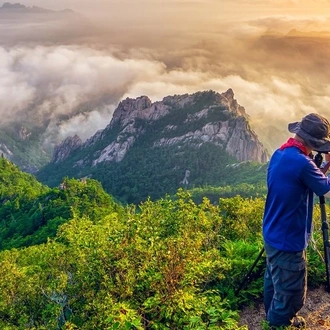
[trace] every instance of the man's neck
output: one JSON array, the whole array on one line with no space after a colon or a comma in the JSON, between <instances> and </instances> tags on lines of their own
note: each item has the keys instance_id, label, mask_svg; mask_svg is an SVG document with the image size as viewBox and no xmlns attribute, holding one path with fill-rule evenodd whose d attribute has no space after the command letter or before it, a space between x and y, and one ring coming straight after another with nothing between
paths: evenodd
<instances>
[{"instance_id":1,"label":"man's neck","mask_svg":"<svg viewBox=\"0 0 330 330\"><path fill-rule=\"evenodd\" d=\"M300 137L297 134L296 136L295 134L294 139L302 143L305 147L307 151L307 155L308 154L312 153L313 149L313 148L306 144L304 140Z\"/></svg>"}]
</instances>

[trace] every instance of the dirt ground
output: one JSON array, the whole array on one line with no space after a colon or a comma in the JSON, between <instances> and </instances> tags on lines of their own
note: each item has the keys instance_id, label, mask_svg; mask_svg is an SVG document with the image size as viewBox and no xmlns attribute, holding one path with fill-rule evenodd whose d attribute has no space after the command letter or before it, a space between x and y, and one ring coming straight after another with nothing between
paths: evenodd
<instances>
[{"instance_id":1,"label":"dirt ground","mask_svg":"<svg viewBox=\"0 0 330 330\"><path fill-rule=\"evenodd\" d=\"M305 318L307 325L307 330L330 330L330 293L325 290L325 288L319 288L317 289L309 290L307 293L307 298L305 306L301 310L298 314ZM265 318L265 314L262 302L261 302L252 307L248 307L243 310L240 314L240 326L247 325L249 330L262 330L262 323Z\"/></svg>"}]
</instances>

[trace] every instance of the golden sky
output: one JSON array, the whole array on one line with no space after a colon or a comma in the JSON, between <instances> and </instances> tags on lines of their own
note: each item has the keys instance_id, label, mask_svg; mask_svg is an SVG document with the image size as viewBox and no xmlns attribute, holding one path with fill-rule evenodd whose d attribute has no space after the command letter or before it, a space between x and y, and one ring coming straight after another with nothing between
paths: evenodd
<instances>
[{"instance_id":1,"label":"golden sky","mask_svg":"<svg viewBox=\"0 0 330 330\"><path fill-rule=\"evenodd\" d=\"M20 0L22 4L57 10L69 8L82 14L84 20L90 22L92 27L81 28L82 36L88 30L89 36L67 39L64 34L53 40L54 32L43 27L44 34L38 40L35 29L31 30L21 22L10 30L6 30L6 25L2 25L0 34L0 69L3 73L0 79L0 95L5 115L18 113L27 102L33 103L40 99L40 92L46 98L35 109L40 116L64 112L68 114L92 99L107 98L109 105L91 110L83 116L73 117L72 121L60 127L59 139L77 133L82 127L88 136L108 124L113 110L122 98L146 95L153 101L161 100L166 95L191 93L201 90L212 89L221 93L232 87L238 101L245 109L251 120L251 125L270 152L288 137L287 122L299 120L306 113L317 112L330 118L330 0L266 0L68 0ZM10 35L11 47L1 45L6 35ZM16 32L17 42L13 44L14 37L8 33ZM37 39L31 43L31 34ZM23 31L19 37L17 31Z\"/></svg>"},{"instance_id":2,"label":"golden sky","mask_svg":"<svg viewBox=\"0 0 330 330\"><path fill-rule=\"evenodd\" d=\"M168 12L174 12L183 9L188 12L187 19L191 15L197 14L196 10L220 17L226 15L233 17L248 17L256 15L265 15L284 14L289 13L295 15L326 15L330 14L330 4L328 0L233 0L139 0L59 0L55 1L51 0L21 0L20 3L30 6L34 5L56 10L60 10L64 8L69 8L80 11L87 14L92 13L110 11L114 8L121 11L126 10L131 14L133 9L137 15L136 8L140 14L144 11L151 11L155 13L161 13L164 9Z\"/></svg>"}]
</instances>

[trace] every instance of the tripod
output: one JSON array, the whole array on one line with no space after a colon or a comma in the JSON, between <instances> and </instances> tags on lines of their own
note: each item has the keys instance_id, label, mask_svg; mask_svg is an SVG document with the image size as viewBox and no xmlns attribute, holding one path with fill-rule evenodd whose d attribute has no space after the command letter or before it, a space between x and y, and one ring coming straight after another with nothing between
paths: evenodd
<instances>
[{"instance_id":1,"label":"tripod","mask_svg":"<svg viewBox=\"0 0 330 330\"><path fill-rule=\"evenodd\" d=\"M319 204L321 213L322 227L323 242L324 250L324 260L326 268L326 291L330 293L330 244L328 231L329 227L327 220L326 212L325 207L325 196L319 196ZM265 250L263 247L253 264L246 275L244 276L243 280L238 288L235 292L235 296L237 296L241 290L250 279L253 271L256 266L261 258ZM314 162L319 169L322 165L323 157L320 151L314 156Z\"/></svg>"},{"instance_id":2,"label":"tripod","mask_svg":"<svg viewBox=\"0 0 330 330\"><path fill-rule=\"evenodd\" d=\"M330 244L328 230L329 230L329 226L327 220L326 212L325 207L325 197L323 196L319 196L319 203L321 215L322 225L323 244L324 248L324 260L326 268L326 288L327 292L330 292ZM321 165L323 160L322 154L319 151L318 154L314 157L314 161L316 165L320 168Z\"/></svg>"}]
</instances>

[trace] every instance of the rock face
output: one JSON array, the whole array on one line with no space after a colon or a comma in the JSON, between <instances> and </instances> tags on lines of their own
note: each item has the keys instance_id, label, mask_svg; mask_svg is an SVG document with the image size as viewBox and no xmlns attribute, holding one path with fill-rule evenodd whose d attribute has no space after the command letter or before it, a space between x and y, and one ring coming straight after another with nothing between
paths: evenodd
<instances>
[{"instance_id":1,"label":"rock face","mask_svg":"<svg viewBox=\"0 0 330 330\"><path fill-rule=\"evenodd\" d=\"M80 136L74 135L76 136L66 138L61 144L56 146L54 150L53 159L52 157L52 162L56 163L61 162L65 160L70 156L71 152L75 150L81 146L82 144L82 140L78 137Z\"/></svg>"},{"instance_id":2,"label":"rock face","mask_svg":"<svg viewBox=\"0 0 330 330\"><path fill-rule=\"evenodd\" d=\"M10 159L11 159L11 158L13 154L12 152L5 144L1 143L0 144L0 153L6 157L4 158Z\"/></svg>"},{"instance_id":3,"label":"rock face","mask_svg":"<svg viewBox=\"0 0 330 330\"><path fill-rule=\"evenodd\" d=\"M229 154L241 162L246 161L253 161L264 163L270 158L254 131L250 128L247 116L243 107L239 105L235 99L232 89L228 89L225 93L220 94L212 91L181 95L167 96L161 101L153 103L147 96L142 96L135 99L128 98L120 102L109 125L102 131L98 132L83 144L78 136L66 139L61 145L56 147L52 162L58 163L68 158L73 150L80 148L92 148L97 145L103 146L93 151L91 166L104 162L121 162L129 150L134 147L137 140L146 133L147 129L153 125L157 126L158 133L153 142L153 147L172 146L179 144L195 145L197 149L202 147L205 142L212 143L223 148ZM84 164L84 160L78 160L79 167Z\"/></svg>"}]
</instances>

